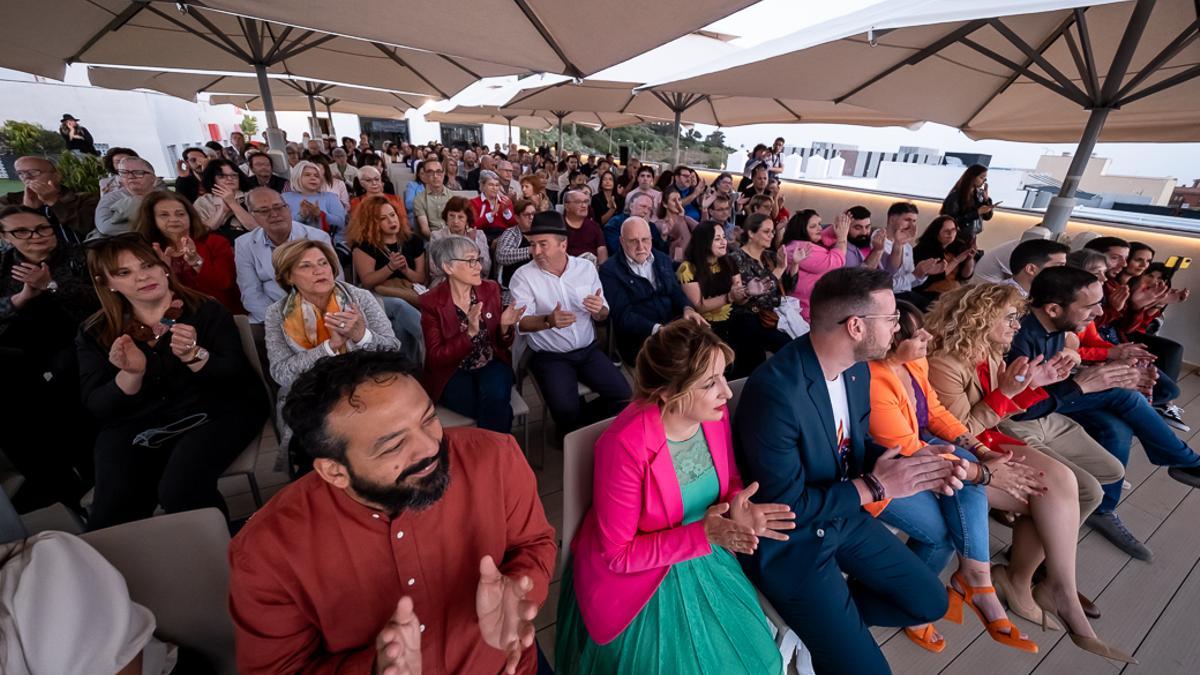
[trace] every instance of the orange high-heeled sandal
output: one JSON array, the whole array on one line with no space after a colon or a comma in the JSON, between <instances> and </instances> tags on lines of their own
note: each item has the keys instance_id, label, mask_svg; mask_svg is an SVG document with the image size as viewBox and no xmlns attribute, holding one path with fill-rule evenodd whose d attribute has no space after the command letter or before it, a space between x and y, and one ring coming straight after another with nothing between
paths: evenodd
<instances>
[{"instance_id":1,"label":"orange high-heeled sandal","mask_svg":"<svg viewBox=\"0 0 1200 675\"><path fill-rule=\"evenodd\" d=\"M904 632L910 640L925 650L935 653L941 653L946 648L946 641L944 637L937 634L933 624L931 622L920 629L904 628Z\"/></svg>"},{"instance_id":2,"label":"orange high-heeled sandal","mask_svg":"<svg viewBox=\"0 0 1200 675\"><path fill-rule=\"evenodd\" d=\"M984 626L990 637L997 642L1029 653L1038 653L1038 645L1029 639L1020 637L1020 631L1006 616L989 621L973 600L976 595L996 594L993 586L977 587L967 585L959 572L955 572L953 578L963 589L962 593L951 586L947 587L949 598L949 607L945 619L954 623L961 624L963 620L963 605L970 607Z\"/></svg>"}]
</instances>

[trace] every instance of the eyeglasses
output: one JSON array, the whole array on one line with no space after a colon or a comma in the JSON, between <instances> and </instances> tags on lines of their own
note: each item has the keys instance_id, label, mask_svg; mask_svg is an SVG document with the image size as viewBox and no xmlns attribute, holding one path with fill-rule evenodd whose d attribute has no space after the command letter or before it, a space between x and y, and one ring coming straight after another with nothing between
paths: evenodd
<instances>
[{"instance_id":1,"label":"eyeglasses","mask_svg":"<svg viewBox=\"0 0 1200 675\"><path fill-rule=\"evenodd\" d=\"M851 315L837 322L840 325L846 324L851 318L858 318L866 320L873 319L888 319L893 326L898 325L900 317L900 312L898 311L892 314L862 315Z\"/></svg>"},{"instance_id":2,"label":"eyeglasses","mask_svg":"<svg viewBox=\"0 0 1200 675\"><path fill-rule=\"evenodd\" d=\"M16 173L17 179L24 180L35 179L47 173L47 171L39 170L28 170L20 171L19 169Z\"/></svg>"},{"instance_id":3,"label":"eyeglasses","mask_svg":"<svg viewBox=\"0 0 1200 675\"><path fill-rule=\"evenodd\" d=\"M265 208L251 209L252 214L260 216L264 216L273 213L288 211L291 209L285 204L277 204L277 205Z\"/></svg>"},{"instance_id":4,"label":"eyeglasses","mask_svg":"<svg viewBox=\"0 0 1200 675\"><path fill-rule=\"evenodd\" d=\"M464 263L470 267L482 267L482 259L478 257L474 258L469 258L465 259L457 258L452 258L450 260Z\"/></svg>"},{"instance_id":5,"label":"eyeglasses","mask_svg":"<svg viewBox=\"0 0 1200 675\"><path fill-rule=\"evenodd\" d=\"M1021 323L1021 315L1017 313L1011 313L1004 316L1003 319L1006 323L1013 327L1019 327Z\"/></svg>"},{"instance_id":6,"label":"eyeglasses","mask_svg":"<svg viewBox=\"0 0 1200 675\"><path fill-rule=\"evenodd\" d=\"M3 234L9 235L18 240L27 240L34 237L43 238L54 235L55 230L54 226L49 224L44 224L31 229L29 228L20 228L9 230L2 230Z\"/></svg>"},{"instance_id":7,"label":"eyeglasses","mask_svg":"<svg viewBox=\"0 0 1200 675\"><path fill-rule=\"evenodd\" d=\"M216 176L217 179L237 179L239 174L234 173L221 173Z\"/></svg>"},{"instance_id":8,"label":"eyeglasses","mask_svg":"<svg viewBox=\"0 0 1200 675\"><path fill-rule=\"evenodd\" d=\"M362 183L378 183L382 182L382 178L364 178L360 177L359 180Z\"/></svg>"},{"instance_id":9,"label":"eyeglasses","mask_svg":"<svg viewBox=\"0 0 1200 675\"><path fill-rule=\"evenodd\" d=\"M138 178L143 178L154 174L153 172L144 170L118 170L118 175L125 178L129 177Z\"/></svg>"}]
</instances>

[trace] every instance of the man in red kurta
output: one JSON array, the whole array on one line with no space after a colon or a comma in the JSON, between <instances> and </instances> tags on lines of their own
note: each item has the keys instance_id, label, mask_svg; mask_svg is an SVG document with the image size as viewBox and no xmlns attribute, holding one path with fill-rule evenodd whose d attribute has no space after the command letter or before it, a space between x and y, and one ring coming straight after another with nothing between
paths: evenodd
<instances>
[{"instance_id":1,"label":"man in red kurta","mask_svg":"<svg viewBox=\"0 0 1200 675\"><path fill-rule=\"evenodd\" d=\"M533 474L512 437L472 428L442 429L429 399L399 354L358 351L322 360L294 384L283 413L297 443L314 457L314 471L284 489L251 519L231 544L230 610L235 624L238 668L242 673L534 673L538 669L532 620L546 597L556 557L555 533L545 517Z\"/></svg>"}]
</instances>

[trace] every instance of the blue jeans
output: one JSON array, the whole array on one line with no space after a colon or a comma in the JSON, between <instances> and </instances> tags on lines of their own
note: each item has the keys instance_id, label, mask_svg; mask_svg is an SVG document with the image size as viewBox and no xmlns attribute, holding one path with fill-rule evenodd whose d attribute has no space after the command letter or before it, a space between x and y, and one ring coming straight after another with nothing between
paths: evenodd
<instances>
[{"instance_id":1,"label":"blue jeans","mask_svg":"<svg viewBox=\"0 0 1200 675\"><path fill-rule=\"evenodd\" d=\"M1180 396L1181 391L1176 382L1165 372L1161 369L1158 369L1158 378L1152 390L1152 406L1165 406Z\"/></svg>"},{"instance_id":2,"label":"blue jeans","mask_svg":"<svg viewBox=\"0 0 1200 675\"><path fill-rule=\"evenodd\" d=\"M983 486L966 484L954 496L949 497L928 491L900 499L893 499L879 517L882 521L909 534L908 548L936 574L942 570L956 551L968 559L986 563L990 557L990 550L987 497ZM954 454L974 463L978 460L971 453L961 448L954 448Z\"/></svg>"},{"instance_id":3,"label":"blue jeans","mask_svg":"<svg viewBox=\"0 0 1200 675\"><path fill-rule=\"evenodd\" d=\"M1200 465L1200 457L1171 430L1140 393L1131 390L1113 389L1084 395L1060 407L1057 411L1073 419L1085 428L1092 437L1123 464L1127 465L1133 436L1137 435L1152 465L1175 467L1192 467ZM1104 497L1096 512L1109 513L1116 509L1122 489L1122 480L1103 486Z\"/></svg>"},{"instance_id":4,"label":"blue jeans","mask_svg":"<svg viewBox=\"0 0 1200 675\"><path fill-rule=\"evenodd\" d=\"M395 335L400 340L401 346L400 351L418 365L423 363L424 350L423 333L421 326L421 312L405 300L395 297L379 296L382 301L385 313L391 321Z\"/></svg>"},{"instance_id":5,"label":"blue jeans","mask_svg":"<svg viewBox=\"0 0 1200 675\"><path fill-rule=\"evenodd\" d=\"M513 421L511 394L514 378L512 368L502 361L494 359L482 368L474 371L457 370L447 383L438 403L458 413L475 419L479 428L507 434L511 433Z\"/></svg>"}]
</instances>

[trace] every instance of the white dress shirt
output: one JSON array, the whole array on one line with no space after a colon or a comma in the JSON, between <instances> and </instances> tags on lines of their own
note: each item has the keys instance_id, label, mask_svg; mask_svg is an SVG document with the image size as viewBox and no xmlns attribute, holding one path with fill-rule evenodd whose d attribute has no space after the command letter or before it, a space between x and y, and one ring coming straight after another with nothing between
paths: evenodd
<instances>
[{"instance_id":1,"label":"white dress shirt","mask_svg":"<svg viewBox=\"0 0 1200 675\"><path fill-rule=\"evenodd\" d=\"M561 277L541 269L534 260L516 269L509 286L513 302L516 306L525 306L525 316L541 316L549 314L557 307L575 314L576 322L566 328L552 328L526 333L531 348L536 351L565 353L589 346L595 341L595 333L590 314L583 304L583 299L600 291L604 307L608 309L595 264L577 257L569 256L566 268Z\"/></svg>"},{"instance_id":2,"label":"white dress shirt","mask_svg":"<svg viewBox=\"0 0 1200 675\"><path fill-rule=\"evenodd\" d=\"M893 240L885 238L884 243L882 263L886 270L892 274L893 291L899 293L908 292L925 281L926 277L914 274L915 267L913 256L913 245L905 243L900 266L896 269L890 269L887 265L893 250Z\"/></svg>"}]
</instances>

